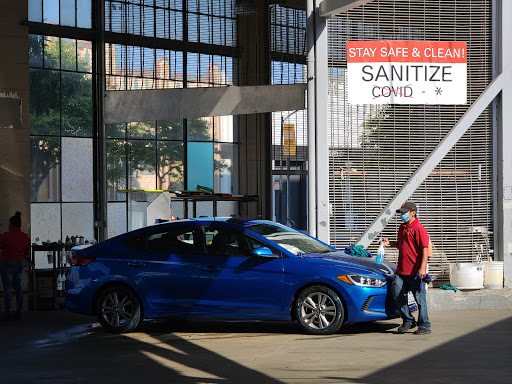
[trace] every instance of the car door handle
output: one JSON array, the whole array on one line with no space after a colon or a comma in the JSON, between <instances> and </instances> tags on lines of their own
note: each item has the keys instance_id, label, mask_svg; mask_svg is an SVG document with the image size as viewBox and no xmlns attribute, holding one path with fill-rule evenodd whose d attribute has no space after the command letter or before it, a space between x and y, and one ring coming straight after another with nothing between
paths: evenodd
<instances>
[{"instance_id":1,"label":"car door handle","mask_svg":"<svg viewBox=\"0 0 512 384\"><path fill-rule=\"evenodd\" d=\"M131 262L127 264L129 265L128 266L136 268L140 268L145 266L145 264L144 263L136 262Z\"/></svg>"},{"instance_id":2,"label":"car door handle","mask_svg":"<svg viewBox=\"0 0 512 384\"><path fill-rule=\"evenodd\" d=\"M220 271L220 268L219 268L215 266L212 265L202 268L203 271L206 271L212 273Z\"/></svg>"}]
</instances>

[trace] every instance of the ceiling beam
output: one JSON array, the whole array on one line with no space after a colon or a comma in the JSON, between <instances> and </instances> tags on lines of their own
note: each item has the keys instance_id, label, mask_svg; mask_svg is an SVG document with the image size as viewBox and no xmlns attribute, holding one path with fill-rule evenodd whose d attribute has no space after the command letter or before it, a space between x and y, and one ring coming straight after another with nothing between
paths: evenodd
<instances>
[{"instance_id":1,"label":"ceiling beam","mask_svg":"<svg viewBox=\"0 0 512 384\"><path fill-rule=\"evenodd\" d=\"M237 86L197 88L115 91L107 91L105 101L105 124L115 123L174 119L197 118L211 116L221 116L263 113L277 111L301 110L305 108L305 96L306 84L289 84L287 85L248 86L243 87Z\"/></svg>"}]
</instances>

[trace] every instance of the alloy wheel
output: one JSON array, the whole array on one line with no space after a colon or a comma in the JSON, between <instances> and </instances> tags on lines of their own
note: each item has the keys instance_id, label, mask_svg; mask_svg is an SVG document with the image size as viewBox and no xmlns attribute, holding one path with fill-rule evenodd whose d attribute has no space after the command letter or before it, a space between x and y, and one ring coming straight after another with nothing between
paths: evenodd
<instances>
[{"instance_id":1,"label":"alloy wheel","mask_svg":"<svg viewBox=\"0 0 512 384\"><path fill-rule=\"evenodd\" d=\"M102 302L101 309L101 316L111 327L121 327L125 324L131 321L134 315L135 308L132 299L125 293L117 291L113 291L106 296Z\"/></svg>"},{"instance_id":2,"label":"alloy wheel","mask_svg":"<svg viewBox=\"0 0 512 384\"><path fill-rule=\"evenodd\" d=\"M324 329L332 325L336 318L337 311L336 310L336 306L333 300L326 294L322 292L313 292L304 299L300 308L300 314L303 321L306 325L313 329Z\"/></svg>"}]
</instances>

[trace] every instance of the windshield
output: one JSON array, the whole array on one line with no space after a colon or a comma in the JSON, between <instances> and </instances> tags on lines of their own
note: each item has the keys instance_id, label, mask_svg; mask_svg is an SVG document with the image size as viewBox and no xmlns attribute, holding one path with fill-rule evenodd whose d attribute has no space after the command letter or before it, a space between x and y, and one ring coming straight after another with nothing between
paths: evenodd
<instances>
[{"instance_id":1,"label":"windshield","mask_svg":"<svg viewBox=\"0 0 512 384\"><path fill-rule=\"evenodd\" d=\"M263 236L269 240L274 242L296 255L301 254L334 252L334 250L328 246L315 239L295 230L284 227L280 227L267 224L257 224L249 227L249 229Z\"/></svg>"}]
</instances>

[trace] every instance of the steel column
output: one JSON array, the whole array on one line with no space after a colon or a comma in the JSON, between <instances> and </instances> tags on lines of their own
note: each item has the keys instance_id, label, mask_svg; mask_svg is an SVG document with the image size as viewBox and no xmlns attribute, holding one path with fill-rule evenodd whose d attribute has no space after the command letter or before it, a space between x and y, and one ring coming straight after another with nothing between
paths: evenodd
<instances>
[{"instance_id":1,"label":"steel column","mask_svg":"<svg viewBox=\"0 0 512 384\"><path fill-rule=\"evenodd\" d=\"M316 129L315 112L315 55L315 0L307 0L306 25L307 49L307 115L308 137L308 231L311 236L316 236L317 219L316 212L316 142L315 133Z\"/></svg>"}]
</instances>

